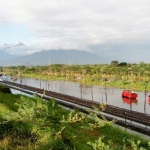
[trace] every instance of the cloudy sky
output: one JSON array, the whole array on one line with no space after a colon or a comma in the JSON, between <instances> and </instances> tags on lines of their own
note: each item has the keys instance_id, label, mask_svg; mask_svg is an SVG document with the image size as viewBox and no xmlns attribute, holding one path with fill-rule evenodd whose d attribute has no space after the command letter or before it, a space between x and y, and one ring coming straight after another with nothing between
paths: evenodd
<instances>
[{"instance_id":1,"label":"cloudy sky","mask_svg":"<svg viewBox=\"0 0 150 150\"><path fill-rule=\"evenodd\" d=\"M0 1L0 45L13 43L17 42L21 42L27 46L28 48L22 51L17 50L16 53L25 53L23 54L31 53L42 50L61 49L75 49L88 51L93 52L103 57L109 57L120 61L135 62L150 62L150 59L147 57L150 52L150 1L148 0L76 0L4 0Z\"/></svg>"}]
</instances>

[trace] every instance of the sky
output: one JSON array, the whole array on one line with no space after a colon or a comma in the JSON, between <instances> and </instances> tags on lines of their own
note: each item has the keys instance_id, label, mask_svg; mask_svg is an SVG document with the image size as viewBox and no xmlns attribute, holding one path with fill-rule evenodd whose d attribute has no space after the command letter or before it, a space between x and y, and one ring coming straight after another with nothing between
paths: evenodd
<instances>
[{"instance_id":1,"label":"sky","mask_svg":"<svg viewBox=\"0 0 150 150\"><path fill-rule=\"evenodd\" d=\"M147 57L149 53L150 45L150 1L148 0L75 0L10 0L2 0L0 3L0 45L21 42L26 45L26 49L18 50L14 51L15 53L30 54L36 51L58 49L67 49L65 50L74 49L92 52L103 57L109 57L120 61L139 62L143 61L150 62L150 61Z\"/></svg>"}]
</instances>

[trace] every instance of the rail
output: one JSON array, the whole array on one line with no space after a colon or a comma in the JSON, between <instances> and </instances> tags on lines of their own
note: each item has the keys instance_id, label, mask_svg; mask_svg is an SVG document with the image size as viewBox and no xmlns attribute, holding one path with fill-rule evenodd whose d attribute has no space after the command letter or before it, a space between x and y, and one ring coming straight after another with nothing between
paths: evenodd
<instances>
[{"instance_id":1,"label":"rail","mask_svg":"<svg viewBox=\"0 0 150 150\"><path fill-rule=\"evenodd\" d=\"M106 107L104 111L103 111L104 113L119 117L125 119L139 123L149 127L150 125L150 115L142 113L135 111L133 111L121 108L106 104ZM83 106L87 108L93 108L93 106L94 106L100 109L100 104L97 102L88 100L81 98L76 97L52 91L45 90L38 88L38 91L37 91L39 94L43 94L43 93L47 96L53 97L64 101L67 102ZM19 84L14 82L6 81L1 81L0 83L7 85L7 86L18 90L19 87L20 91L22 89L24 89L28 91L32 91L34 93L36 92L36 87L34 87L26 85ZM149 136L150 135L150 131L148 131Z\"/></svg>"}]
</instances>

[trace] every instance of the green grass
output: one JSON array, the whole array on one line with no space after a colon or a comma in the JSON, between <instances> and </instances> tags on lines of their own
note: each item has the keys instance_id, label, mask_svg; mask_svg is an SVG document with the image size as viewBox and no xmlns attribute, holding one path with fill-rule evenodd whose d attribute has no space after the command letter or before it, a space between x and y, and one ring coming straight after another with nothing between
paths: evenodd
<instances>
[{"instance_id":1,"label":"green grass","mask_svg":"<svg viewBox=\"0 0 150 150\"><path fill-rule=\"evenodd\" d=\"M122 146L124 137L127 139L134 139L135 141L140 140L141 142L140 146L144 147L148 150L147 140L140 137L136 135L131 134L122 130L111 125L99 126L94 128L89 126L89 122L92 126L95 122L77 111L70 111L65 109L58 105L54 99L50 99L50 101L46 102L36 97L31 98L26 96L19 95L7 94L0 92L0 112L1 116L0 121L1 121L0 126L0 149L27 149L32 150L36 149L45 150L53 149L53 150L57 149L66 150L66 149L71 150L75 149L78 150L92 150L91 146L86 143L89 142L94 142L100 136L104 136L103 142L108 144L108 140L112 140L115 146ZM130 143L127 143L127 149L131 149ZM82 115L83 119L80 118ZM77 114L79 113L79 117Z\"/></svg>"},{"instance_id":2,"label":"green grass","mask_svg":"<svg viewBox=\"0 0 150 150\"><path fill-rule=\"evenodd\" d=\"M17 111L18 108L16 108L18 107L13 104L18 100L19 100L21 95L18 95L14 96L11 94L7 94L0 92L0 103L2 104L9 109L13 111Z\"/></svg>"},{"instance_id":3,"label":"green grass","mask_svg":"<svg viewBox=\"0 0 150 150\"><path fill-rule=\"evenodd\" d=\"M120 128L118 127L114 127L107 125L101 128L101 135L102 133L105 137L105 142L109 140L110 138L113 139L114 144L115 143L120 143L120 144L124 141L122 140L123 138L130 139L131 139L131 138L135 140L135 141L140 140L141 142L141 146L147 146L147 140L142 138L141 136L136 134L132 134L128 132L126 132ZM127 145L129 146L129 142Z\"/></svg>"},{"instance_id":4,"label":"green grass","mask_svg":"<svg viewBox=\"0 0 150 150\"><path fill-rule=\"evenodd\" d=\"M9 94L11 93L10 89L6 86L4 85L0 85L0 91L4 93Z\"/></svg>"}]
</instances>

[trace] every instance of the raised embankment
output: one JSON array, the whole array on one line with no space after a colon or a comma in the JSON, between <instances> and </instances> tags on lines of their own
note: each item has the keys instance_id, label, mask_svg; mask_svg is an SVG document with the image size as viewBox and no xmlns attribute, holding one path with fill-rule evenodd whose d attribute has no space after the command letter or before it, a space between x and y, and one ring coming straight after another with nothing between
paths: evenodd
<instances>
[{"instance_id":1,"label":"raised embankment","mask_svg":"<svg viewBox=\"0 0 150 150\"><path fill-rule=\"evenodd\" d=\"M116 124L123 126L147 135L150 135L150 115L149 115L142 113L121 108L113 106L106 104L106 106L104 110L103 111L104 116L109 120L111 120L117 117L116 120L117 120ZM88 113L86 109L87 108L93 108L93 105L101 110L100 105L98 102L88 100L80 98L67 95L60 93L55 92L41 89L36 89L36 87L29 86L7 81L1 81L0 84L4 84L11 88L21 91L26 93L31 94L37 93L40 97L41 94L43 94L43 98L48 99L51 97L58 99L58 103L60 103L60 104L70 108L77 108L81 111L85 113ZM129 121L133 121L132 123L130 122L129 124ZM101 115L98 116L101 117Z\"/></svg>"}]
</instances>

